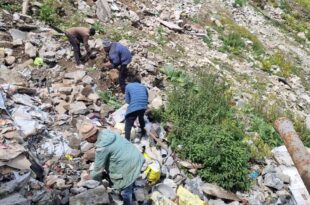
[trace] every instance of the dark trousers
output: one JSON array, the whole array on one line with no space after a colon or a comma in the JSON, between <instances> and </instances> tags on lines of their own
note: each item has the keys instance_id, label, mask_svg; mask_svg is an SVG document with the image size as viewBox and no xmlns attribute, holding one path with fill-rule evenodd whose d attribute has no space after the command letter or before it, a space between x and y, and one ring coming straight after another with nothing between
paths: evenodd
<instances>
[{"instance_id":1,"label":"dark trousers","mask_svg":"<svg viewBox=\"0 0 310 205\"><path fill-rule=\"evenodd\" d=\"M120 66L119 75L119 84L122 92L125 93L126 82L125 82L127 77L128 69L127 70L127 65L122 65Z\"/></svg>"},{"instance_id":2,"label":"dark trousers","mask_svg":"<svg viewBox=\"0 0 310 205\"><path fill-rule=\"evenodd\" d=\"M138 117L140 125L140 127L142 131L142 137L145 133L144 126L145 128L144 114L146 110L144 108L143 110L139 110L128 114L125 116L125 136L128 141L130 141L130 138L131 130L137 117Z\"/></svg>"},{"instance_id":3,"label":"dark trousers","mask_svg":"<svg viewBox=\"0 0 310 205\"><path fill-rule=\"evenodd\" d=\"M68 35L67 36L68 38L70 43L73 48L75 60L77 65L80 65L81 63L81 59L80 44L79 40L75 37Z\"/></svg>"}]
</instances>

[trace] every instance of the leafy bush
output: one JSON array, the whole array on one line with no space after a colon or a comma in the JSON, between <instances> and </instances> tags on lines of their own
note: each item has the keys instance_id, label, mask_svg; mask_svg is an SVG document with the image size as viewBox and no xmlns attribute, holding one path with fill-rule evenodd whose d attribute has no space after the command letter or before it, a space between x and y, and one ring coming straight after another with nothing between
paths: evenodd
<instances>
[{"instance_id":1,"label":"leafy bush","mask_svg":"<svg viewBox=\"0 0 310 205\"><path fill-rule=\"evenodd\" d=\"M203 164L205 167L198 172L204 180L216 183L227 189L234 190L245 190L249 188L248 171L247 163L249 159L250 155L246 145L242 141L244 136L237 122L233 117L233 112L229 105L230 97L227 93L228 87L215 76L210 74L200 74L197 84L197 90L192 87L176 87L169 95L169 103L164 113L166 119L174 123L174 129L168 136L173 148L179 153L181 157L189 159L195 162Z\"/></svg>"},{"instance_id":2,"label":"leafy bush","mask_svg":"<svg viewBox=\"0 0 310 205\"><path fill-rule=\"evenodd\" d=\"M56 10L55 1L51 0L43 0L42 6L40 10L40 14L39 19L43 21L50 24L56 24L60 22L59 16L57 14Z\"/></svg>"},{"instance_id":3,"label":"leafy bush","mask_svg":"<svg viewBox=\"0 0 310 205\"><path fill-rule=\"evenodd\" d=\"M245 46L245 43L240 34L235 32L222 37L223 43L222 51L228 51L234 54L240 54Z\"/></svg>"}]
</instances>

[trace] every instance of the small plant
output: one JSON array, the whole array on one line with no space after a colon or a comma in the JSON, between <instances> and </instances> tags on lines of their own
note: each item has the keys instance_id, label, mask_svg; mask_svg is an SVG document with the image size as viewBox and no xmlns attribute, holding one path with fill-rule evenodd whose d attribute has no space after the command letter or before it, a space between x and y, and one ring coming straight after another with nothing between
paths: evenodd
<instances>
[{"instance_id":1,"label":"small plant","mask_svg":"<svg viewBox=\"0 0 310 205\"><path fill-rule=\"evenodd\" d=\"M122 105L118 100L113 94L112 91L108 90L106 91L101 91L98 93L102 101L107 104L114 107L116 109L120 108Z\"/></svg>"},{"instance_id":2,"label":"small plant","mask_svg":"<svg viewBox=\"0 0 310 205\"><path fill-rule=\"evenodd\" d=\"M44 0L41 7L39 16L40 20L41 20L47 23L52 24L56 24L60 22L60 20L58 16L56 11L55 2L52 0Z\"/></svg>"},{"instance_id":3,"label":"small plant","mask_svg":"<svg viewBox=\"0 0 310 205\"><path fill-rule=\"evenodd\" d=\"M156 39L158 44L162 46L163 46L168 42L166 36L166 35L162 26L161 26L157 28Z\"/></svg>"},{"instance_id":4,"label":"small plant","mask_svg":"<svg viewBox=\"0 0 310 205\"><path fill-rule=\"evenodd\" d=\"M234 5L234 6L238 7L237 6L241 7L245 5L247 1L248 0L235 0Z\"/></svg>"},{"instance_id":5,"label":"small plant","mask_svg":"<svg viewBox=\"0 0 310 205\"><path fill-rule=\"evenodd\" d=\"M192 87L196 88L191 78L186 75L186 73L182 71L174 69L172 66L169 65L161 69L161 72L165 74L166 75L168 80L169 80L175 84L182 87Z\"/></svg>"},{"instance_id":6,"label":"small plant","mask_svg":"<svg viewBox=\"0 0 310 205\"><path fill-rule=\"evenodd\" d=\"M20 5L17 1L16 3L11 1L6 1L4 0L0 2L0 8L6 10L10 12L16 12L21 11L21 3Z\"/></svg>"},{"instance_id":7,"label":"small plant","mask_svg":"<svg viewBox=\"0 0 310 205\"><path fill-rule=\"evenodd\" d=\"M253 48L254 54L258 57L265 52L263 51L265 50L263 45L258 38L244 27L240 26L237 24L231 19L227 17L223 17L221 20L222 24L226 25L231 30L236 33L237 33L242 37L248 39L253 42Z\"/></svg>"},{"instance_id":8,"label":"small plant","mask_svg":"<svg viewBox=\"0 0 310 205\"><path fill-rule=\"evenodd\" d=\"M105 30L102 24L98 21L96 21L92 26L96 31L98 34L104 34L105 32Z\"/></svg>"},{"instance_id":9,"label":"small plant","mask_svg":"<svg viewBox=\"0 0 310 205\"><path fill-rule=\"evenodd\" d=\"M273 65L279 66L281 70L279 74L280 76L287 77L291 75L294 72L295 68L294 64L281 52L279 51L269 57L262 60L263 70L269 72L270 72Z\"/></svg>"},{"instance_id":10,"label":"small plant","mask_svg":"<svg viewBox=\"0 0 310 205\"><path fill-rule=\"evenodd\" d=\"M210 49L212 45L212 33L211 29L208 28L207 31L207 35L203 37L203 42L207 44Z\"/></svg>"},{"instance_id":11,"label":"small plant","mask_svg":"<svg viewBox=\"0 0 310 205\"><path fill-rule=\"evenodd\" d=\"M222 51L228 51L232 53L237 55L241 53L241 52L244 48L245 47L245 43L240 34L235 32L222 37L223 43Z\"/></svg>"}]
</instances>

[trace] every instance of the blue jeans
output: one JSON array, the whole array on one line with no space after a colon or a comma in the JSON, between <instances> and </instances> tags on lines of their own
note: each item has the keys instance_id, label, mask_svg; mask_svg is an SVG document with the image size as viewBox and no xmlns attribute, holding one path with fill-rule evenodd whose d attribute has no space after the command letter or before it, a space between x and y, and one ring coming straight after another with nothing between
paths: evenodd
<instances>
[{"instance_id":1,"label":"blue jeans","mask_svg":"<svg viewBox=\"0 0 310 205\"><path fill-rule=\"evenodd\" d=\"M134 183L129 186L125 188L121 191L121 195L123 199L123 205L132 205L133 201L132 197L133 195L133 193Z\"/></svg>"}]
</instances>

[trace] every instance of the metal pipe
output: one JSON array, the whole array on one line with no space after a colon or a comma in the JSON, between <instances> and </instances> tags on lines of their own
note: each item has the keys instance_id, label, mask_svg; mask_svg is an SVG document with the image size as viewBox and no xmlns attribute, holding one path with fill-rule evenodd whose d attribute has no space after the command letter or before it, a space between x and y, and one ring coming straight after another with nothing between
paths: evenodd
<instances>
[{"instance_id":1,"label":"metal pipe","mask_svg":"<svg viewBox=\"0 0 310 205\"><path fill-rule=\"evenodd\" d=\"M282 117L275 121L274 126L275 124L275 128L280 135L283 140L286 147L289 153L292 158L295 165L308 191L310 194L310 153L308 153L301 140L300 139L293 126L293 124L288 118L284 117Z\"/></svg>"}]
</instances>

